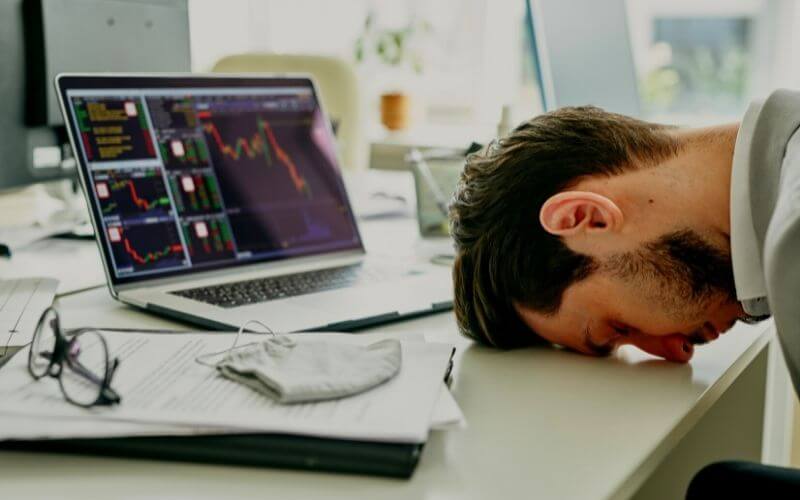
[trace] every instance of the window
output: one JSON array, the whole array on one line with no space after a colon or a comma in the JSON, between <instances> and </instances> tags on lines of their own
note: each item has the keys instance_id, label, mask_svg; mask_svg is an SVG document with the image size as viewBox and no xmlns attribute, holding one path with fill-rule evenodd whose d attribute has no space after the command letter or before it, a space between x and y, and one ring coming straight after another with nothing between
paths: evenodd
<instances>
[{"instance_id":1,"label":"window","mask_svg":"<svg viewBox=\"0 0 800 500\"><path fill-rule=\"evenodd\" d=\"M753 96L762 91L757 75L768 73L771 64L768 48L771 41L765 29L773 17L768 0L748 0L736 2L720 0L628 0L629 24L638 74L643 113L649 118L688 122L709 122L740 117Z\"/></svg>"},{"instance_id":2,"label":"window","mask_svg":"<svg viewBox=\"0 0 800 500\"><path fill-rule=\"evenodd\" d=\"M644 75L642 82L642 95L644 104L650 112L675 112L684 113L700 111L721 114L740 109L745 106L748 84L753 19L747 17L701 18L660 17L653 19L653 34L650 49L651 58L659 63Z\"/></svg>"}]
</instances>

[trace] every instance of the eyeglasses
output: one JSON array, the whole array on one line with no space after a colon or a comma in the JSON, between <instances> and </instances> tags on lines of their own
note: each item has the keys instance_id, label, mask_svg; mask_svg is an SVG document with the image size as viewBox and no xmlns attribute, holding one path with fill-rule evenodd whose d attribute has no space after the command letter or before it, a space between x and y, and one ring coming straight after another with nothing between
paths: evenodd
<instances>
[{"instance_id":1,"label":"eyeglasses","mask_svg":"<svg viewBox=\"0 0 800 500\"><path fill-rule=\"evenodd\" d=\"M46 309L39 320L34 333L28 359L28 369L34 379L38 380L46 376L57 378L62 392L67 401L75 405L86 408L94 406L118 404L122 399L110 386L112 377L119 364L118 358L109 361L108 347L104 337L96 330L81 330L76 333L66 335L62 332L57 311L51 307Z\"/></svg>"}]
</instances>

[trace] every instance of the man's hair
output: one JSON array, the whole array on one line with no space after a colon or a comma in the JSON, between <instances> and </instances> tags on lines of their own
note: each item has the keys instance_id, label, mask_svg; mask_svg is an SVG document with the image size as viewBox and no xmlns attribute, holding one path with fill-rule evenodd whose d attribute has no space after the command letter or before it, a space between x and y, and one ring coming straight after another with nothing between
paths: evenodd
<instances>
[{"instance_id":1,"label":"man's hair","mask_svg":"<svg viewBox=\"0 0 800 500\"><path fill-rule=\"evenodd\" d=\"M540 338L524 324L514 307L514 302L545 314L555 314L559 309L564 291L571 285L589 276L598 265L591 257L573 252L557 237L546 232L539 223L539 211L548 198L590 176L613 176L632 169L655 164L677 153L680 144L667 126L650 123L588 106L564 108L540 115L520 125L511 133L468 157L450 207L450 229L457 249L453 272L455 314L462 334L496 347L509 348L541 342Z\"/></svg>"}]
</instances>

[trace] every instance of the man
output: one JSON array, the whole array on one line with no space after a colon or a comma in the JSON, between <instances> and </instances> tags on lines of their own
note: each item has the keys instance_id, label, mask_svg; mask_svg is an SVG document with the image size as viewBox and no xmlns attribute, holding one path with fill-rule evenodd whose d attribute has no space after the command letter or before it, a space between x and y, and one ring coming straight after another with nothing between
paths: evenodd
<instances>
[{"instance_id":1,"label":"man","mask_svg":"<svg viewBox=\"0 0 800 500\"><path fill-rule=\"evenodd\" d=\"M566 108L533 118L479 153L469 156L450 210L452 234L457 250L454 272L456 318L463 334L500 349L545 342L590 355L607 355L621 344L632 344L652 354L676 362L688 362L696 345L716 339L738 320L753 321L773 315L795 389L800 391L800 133L800 93L780 91L750 106L741 123L692 130L658 125L588 107Z\"/></svg>"}]
</instances>

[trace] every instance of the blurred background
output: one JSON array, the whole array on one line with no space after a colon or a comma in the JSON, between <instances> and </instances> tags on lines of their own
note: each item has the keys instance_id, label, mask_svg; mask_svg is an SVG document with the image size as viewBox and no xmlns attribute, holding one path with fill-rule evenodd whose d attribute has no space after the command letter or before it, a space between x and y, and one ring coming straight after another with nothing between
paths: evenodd
<instances>
[{"instance_id":1,"label":"blurred background","mask_svg":"<svg viewBox=\"0 0 800 500\"><path fill-rule=\"evenodd\" d=\"M193 71L209 71L220 58L230 54L255 51L336 56L352 62L363 85L370 119L369 135L374 138L384 137L379 118L379 96L386 91L404 90L414 98L413 127L448 129L451 136L478 137L491 133L501 117L503 106L509 106L514 124L542 111L525 0L340 0L333 2L322 0L229 0L223 3L212 0L189 0ZM800 21L800 7L792 0L629 0L625 6L643 116L650 119L682 123L699 123L738 119L751 98L780 86L796 87L800 80L800 64L790 56L799 42L795 33Z\"/></svg>"},{"instance_id":2,"label":"blurred background","mask_svg":"<svg viewBox=\"0 0 800 500\"><path fill-rule=\"evenodd\" d=\"M113 72L312 72L335 129L345 170L407 169L406 157L412 149L464 149L473 142L485 143L541 112L566 105L592 104L650 120L685 125L699 125L739 119L750 100L779 87L799 87L800 64L791 57L799 40L795 33L800 25L800 6L792 0L569 0L226 0L7 0L0 4L1 90L7 98L0 103L0 124L6 132L0 140L0 190L61 178L74 178L75 170L52 83L58 72L108 71Z\"/></svg>"}]
</instances>

